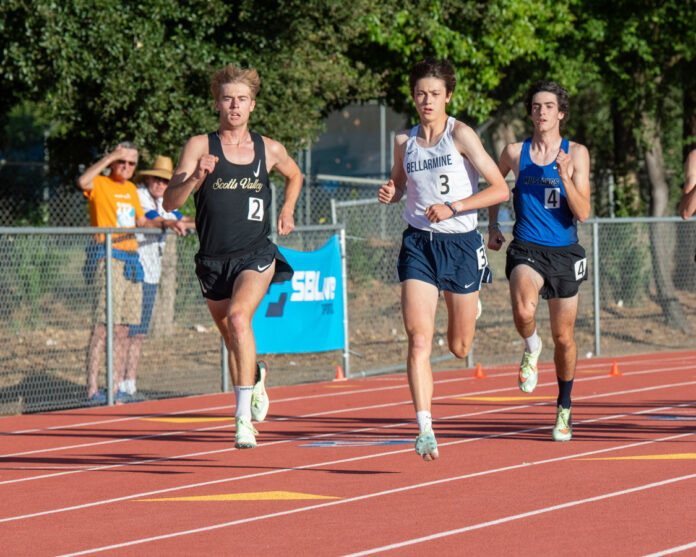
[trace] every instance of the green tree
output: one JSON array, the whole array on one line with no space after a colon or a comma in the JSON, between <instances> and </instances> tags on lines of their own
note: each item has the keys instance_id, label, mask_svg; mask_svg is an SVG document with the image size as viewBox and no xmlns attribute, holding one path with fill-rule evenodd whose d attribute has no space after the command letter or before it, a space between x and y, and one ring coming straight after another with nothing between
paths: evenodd
<instances>
[{"instance_id":1,"label":"green tree","mask_svg":"<svg viewBox=\"0 0 696 557\"><path fill-rule=\"evenodd\" d=\"M336 1L243 1L233 4L218 0L203 3L180 0L146 0L136 3L120 3L98 0L57 3L47 0L6 0L0 9L0 26L4 59L0 108L7 108L17 96L10 92L13 84L22 84L15 90L42 103L52 120L49 142L53 170L72 180L78 172L78 165L88 163L119 140L134 139L143 149L146 160L157 153L176 157L184 142L190 135L214 129L217 121L209 88L210 73L230 62L257 67L262 79L262 88L252 120L254 129L280 140L293 150L319 134L322 117L333 107L377 95L379 76L347 56L347 52L361 32L358 16L369 12L371 3L365 0L348 3Z\"/></svg>"}]
</instances>

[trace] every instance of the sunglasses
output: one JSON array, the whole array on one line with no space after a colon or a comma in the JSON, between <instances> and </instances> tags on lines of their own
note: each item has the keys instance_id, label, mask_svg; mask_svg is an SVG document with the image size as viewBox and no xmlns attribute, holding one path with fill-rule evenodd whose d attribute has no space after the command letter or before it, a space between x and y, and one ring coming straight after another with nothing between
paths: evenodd
<instances>
[{"instance_id":1,"label":"sunglasses","mask_svg":"<svg viewBox=\"0 0 696 557\"><path fill-rule=\"evenodd\" d=\"M133 167L135 167L137 163L132 161L121 160L117 160L115 164L126 165Z\"/></svg>"}]
</instances>

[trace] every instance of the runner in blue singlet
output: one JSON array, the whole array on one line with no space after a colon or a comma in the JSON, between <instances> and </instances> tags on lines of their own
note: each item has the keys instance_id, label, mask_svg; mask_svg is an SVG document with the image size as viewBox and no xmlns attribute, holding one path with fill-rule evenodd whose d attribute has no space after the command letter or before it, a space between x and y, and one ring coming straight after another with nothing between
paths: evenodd
<instances>
[{"instance_id":1,"label":"runner in blue singlet","mask_svg":"<svg viewBox=\"0 0 696 557\"><path fill-rule=\"evenodd\" d=\"M514 323L526 344L518 375L518 386L523 392L532 393L538 381L537 363L542 350L542 343L536 328L535 314L540 294L548 303L554 350L554 360L559 388L556 409L556 424L551 435L556 442L570 440L572 436L571 394L577 359L577 350L574 333L580 283L587 279L587 262L584 249L578 244L577 221L585 222L590 213L589 153L585 146L562 138L560 131L568 116L568 93L555 82L539 82L529 90L526 105L534 126L534 134L523 142L509 144L502 152L498 166L504 176L511 171L515 174L514 203L516 221L513 230L513 240L507 249L506 274L509 279ZM505 241L497 222L498 210L497 206L489 208L489 248L499 250Z\"/></svg>"}]
</instances>

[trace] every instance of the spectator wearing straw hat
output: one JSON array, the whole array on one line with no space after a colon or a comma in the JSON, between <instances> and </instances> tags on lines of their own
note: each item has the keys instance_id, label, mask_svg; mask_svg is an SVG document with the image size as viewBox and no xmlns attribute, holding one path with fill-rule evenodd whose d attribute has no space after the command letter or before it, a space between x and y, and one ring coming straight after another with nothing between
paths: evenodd
<instances>
[{"instance_id":1,"label":"spectator wearing straw hat","mask_svg":"<svg viewBox=\"0 0 696 557\"><path fill-rule=\"evenodd\" d=\"M143 340L148 331L155 302L157 290L161 275L162 261L166 240L166 230L169 229L179 235L185 235L187 230L195 228L194 218L183 216L177 209L169 213L162 208L162 199L173 173L173 166L171 158L164 156L157 156L151 169L140 171L133 180L139 185L137 192L144 213L150 224L162 228L162 234L136 234L139 258L143 269L141 320L139 325L130 325L128 335L128 347L124 379L118 385L118 391L131 396L136 393L136 373L141 353Z\"/></svg>"},{"instance_id":2,"label":"spectator wearing straw hat","mask_svg":"<svg viewBox=\"0 0 696 557\"><path fill-rule=\"evenodd\" d=\"M145 217L135 186L130 180L138 161L138 150L132 142L122 142L113 150L88 168L78 179L78 184L89 201L90 222L92 226L113 228L155 227L160 226ZM124 377L129 325L140 322L141 300L142 289L138 283L142 281L143 271L137 254L137 242L132 234L114 234L112 256L112 301L114 376L114 394L118 395L117 385ZM100 287L96 302L95 322L89 341L87 359L87 397L90 404L103 404L107 398L98 388L98 373L106 344L105 237L99 233L88 247L86 269L94 265L95 270L94 276ZM101 174L108 169L108 175Z\"/></svg>"}]
</instances>

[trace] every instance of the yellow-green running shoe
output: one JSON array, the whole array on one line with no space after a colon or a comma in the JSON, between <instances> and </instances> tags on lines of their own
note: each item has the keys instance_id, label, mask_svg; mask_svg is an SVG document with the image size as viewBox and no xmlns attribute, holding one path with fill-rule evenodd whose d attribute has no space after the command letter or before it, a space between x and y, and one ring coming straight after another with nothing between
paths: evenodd
<instances>
[{"instance_id":1,"label":"yellow-green running shoe","mask_svg":"<svg viewBox=\"0 0 696 557\"><path fill-rule=\"evenodd\" d=\"M437 459L439 456L436 439L432 430L426 431L419 434L415 442L415 447L416 453L422 456L424 460L429 461Z\"/></svg>"},{"instance_id":2,"label":"yellow-green running shoe","mask_svg":"<svg viewBox=\"0 0 696 557\"><path fill-rule=\"evenodd\" d=\"M250 420L245 417L237 417L235 420L236 424L235 441L235 448L242 449L255 448L257 445L255 437L258 433L258 432L253 426Z\"/></svg>"},{"instance_id":3,"label":"yellow-green running shoe","mask_svg":"<svg viewBox=\"0 0 696 557\"><path fill-rule=\"evenodd\" d=\"M259 361L257 364L256 380L252 390L251 409L251 418L257 422L262 422L266 417L269 407L269 399L265 387L265 382L267 374L267 367L265 362Z\"/></svg>"},{"instance_id":4,"label":"yellow-green running shoe","mask_svg":"<svg viewBox=\"0 0 696 557\"><path fill-rule=\"evenodd\" d=\"M518 386L520 390L526 393L530 393L534 391L538 381L538 372L537 363L542 350L542 344L540 339L538 350L530 353L525 350L522 361L520 365L518 376Z\"/></svg>"},{"instance_id":5,"label":"yellow-green running shoe","mask_svg":"<svg viewBox=\"0 0 696 557\"><path fill-rule=\"evenodd\" d=\"M572 435L572 417L570 408L563 408L562 406L558 406L557 411L556 425L553 429L552 434L554 441L567 441L571 439Z\"/></svg>"}]
</instances>

